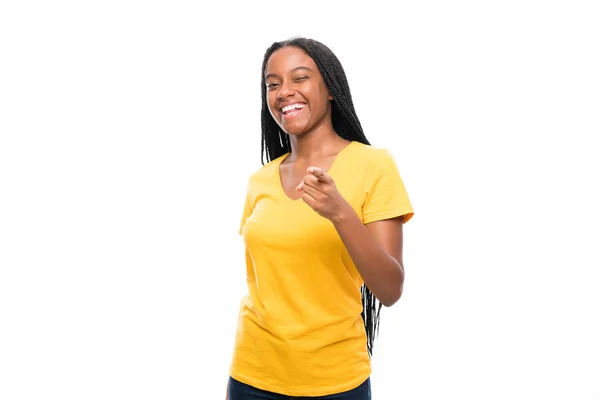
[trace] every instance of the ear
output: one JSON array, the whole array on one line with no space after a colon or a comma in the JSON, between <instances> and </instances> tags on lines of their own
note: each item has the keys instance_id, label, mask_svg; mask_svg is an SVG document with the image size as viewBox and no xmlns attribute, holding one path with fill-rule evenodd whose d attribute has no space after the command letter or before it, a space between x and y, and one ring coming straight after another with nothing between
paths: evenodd
<instances>
[{"instance_id":1,"label":"ear","mask_svg":"<svg viewBox=\"0 0 600 400\"><path fill-rule=\"evenodd\" d=\"M333 96L329 95L328 99L331 101L333 101L333 99L334 101Z\"/></svg>"}]
</instances>

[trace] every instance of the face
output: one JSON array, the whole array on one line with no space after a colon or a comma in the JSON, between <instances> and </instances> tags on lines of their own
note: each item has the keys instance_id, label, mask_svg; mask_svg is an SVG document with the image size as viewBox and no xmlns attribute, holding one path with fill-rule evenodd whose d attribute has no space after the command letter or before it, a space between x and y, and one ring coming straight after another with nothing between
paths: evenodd
<instances>
[{"instance_id":1,"label":"face","mask_svg":"<svg viewBox=\"0 0 600 400\"><path fill-rule=\"evenodd\" d=\"M300 48L289 46L276 50L270 57L266 65L265 80L267 91L267 101L269 110L272 116L285 133L291 135L299 135L326 125L331 125L331 111L329 102L332 98L324 81L313 59Z\"/></svg>"}]
</instances>

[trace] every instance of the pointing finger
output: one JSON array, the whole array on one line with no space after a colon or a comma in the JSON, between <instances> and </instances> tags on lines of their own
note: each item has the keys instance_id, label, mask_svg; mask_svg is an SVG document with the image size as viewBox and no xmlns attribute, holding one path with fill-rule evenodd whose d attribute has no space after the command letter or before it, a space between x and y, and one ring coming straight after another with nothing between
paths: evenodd
<instances>
[{"instance_id":1,"label":"pointing finger","mask_svg":"<svg viewBox=\"0 0 600 400\"><path fill-rule=\"evenodd\" d=\"M329 181L329 177L327 173L324 172L321 168L315 167L309 167L307 171L309 173L316 177L320 182L324 182L324 183Z\"/></svg>"}]
</instances>

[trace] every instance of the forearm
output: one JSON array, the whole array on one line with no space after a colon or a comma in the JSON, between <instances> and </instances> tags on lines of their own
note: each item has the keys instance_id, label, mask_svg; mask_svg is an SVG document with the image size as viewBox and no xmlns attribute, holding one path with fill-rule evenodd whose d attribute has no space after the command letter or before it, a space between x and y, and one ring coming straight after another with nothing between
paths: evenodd
<instances>
[{"instance_id":1,"label":"forearm","mask_svg":"<svg viewBox=\"0 0 600 400\"><path fill-rule=\"evenodd\" d=\"M388 254L377 241L348 203L332 221L333 224L341 238L362 278L366 285L382 304L388 307L397 302L402 293L404 278L404 269L400 261Z\"/></svg>"}]
</instances>

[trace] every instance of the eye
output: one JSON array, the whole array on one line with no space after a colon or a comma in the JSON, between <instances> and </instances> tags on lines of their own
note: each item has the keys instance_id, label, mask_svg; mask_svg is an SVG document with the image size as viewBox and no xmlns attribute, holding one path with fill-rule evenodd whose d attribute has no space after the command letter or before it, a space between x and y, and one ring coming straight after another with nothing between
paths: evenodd
<instances>
[{"instance_id":1,"label":"eye","mask_svg":"<svg viewBox=\"0 0 600 400\"><path fill-rule=\"evenodd\" d=\"M266 85L268 90L269 89L270 90L276 88L278 85L278 83L268 83L267 81Z\"/></svg>"},{"instance_id":2,"label":"eye","mask_svg":"<svg viewBox=\"0 0 600 400\"><path fill-rule=\"evenodd\" d=\"M302 76L298 77L294 80L297 81L302 81L308 79L308 77L306 76Z\"/></svg>"}]
</instances>

